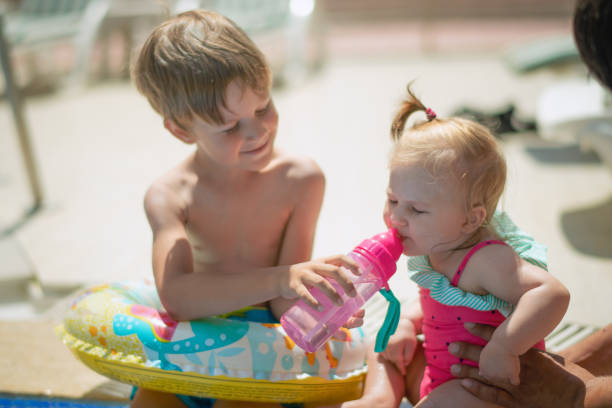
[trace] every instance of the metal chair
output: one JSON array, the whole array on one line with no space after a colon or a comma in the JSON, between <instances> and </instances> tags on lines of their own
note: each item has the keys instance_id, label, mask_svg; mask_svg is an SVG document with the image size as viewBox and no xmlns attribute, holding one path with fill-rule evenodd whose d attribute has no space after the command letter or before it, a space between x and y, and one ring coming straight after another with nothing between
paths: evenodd
<instances>
[{"instance_id":1,"label":"metal chair","mask_svg":"<svg viewBox=\"0 0 612 408\"><path fill-rule=\"evenodd\" d=\"M22 0L18 8L5 13L5 37L12 53L23 55L29 60L28 69L36 74L39 66L36 56L61 43L69 43L74 47L76 57L68 79L69 83L81 85L85 82L89 68L90 55L93 48L97 33L110 6L110 0Z\"/></svg>"},{"instance_id":2,"label":"metal chair","mask_svg":"<svg viewBox=\"0 0 612 408\"><path fill-rule=\"evenodd\" d=\"M14 49L23 52L34 52L43 50L61 41L72 41L77 51L76 63L71 80L82 83L86 78L90 53L95 39L95 35L110 5L110 0L22 0L17 8L12 10L0 9L0 58L4 75L6 95L10 103L24 163L33 199L33 212L42 205L43 196L35 159L32 150L28 127L23 112L23 103L20 88L16 82L12 60Z\"/></svg>"}]
</instances>

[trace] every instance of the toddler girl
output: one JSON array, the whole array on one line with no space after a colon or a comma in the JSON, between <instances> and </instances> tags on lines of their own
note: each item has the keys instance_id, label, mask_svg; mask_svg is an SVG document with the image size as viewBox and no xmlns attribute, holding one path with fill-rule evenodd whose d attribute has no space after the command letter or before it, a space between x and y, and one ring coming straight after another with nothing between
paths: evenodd
<instances>
[{"instance_id":1,"label":"toddler girl","mask_svg":"<svg viewBox=\"0 0 612 408\"><path fill-rule=\"evenodd\" d=\"M464 390L450 372L450 366L461 361L446 351L450 342L463 341L483 344L482 340L468 333L462 325L466 322L477 322L498 326L480 357L480 375L492 379L504 379L516 385L519 381L519 356L533 346L544 348L542 339L558 324L567 309L569 298L567 289L546 271L544 248L516 227L505 214L495 212L506 181L506 164L500 148L495 139L485 127L463 118L440 119L419 101L408 87L408 97L393 121L392 134L395 144L390 163L390 175L384 217L386 225L397 229L403 241L403 253L409 256L408 268L411 277L419 286L419 304L404 315L399 329L384 352L369 359L370 366L363 399L345 405L396 406L404 395L425 407L431 391L444 383L443 398L435 398L436 406L477 407L486 405ZM417 122L404 132L407 119L420 110L426 113L427 121ZM389 361L398 369L377 369L377 363L389 368ZM422 347L415 338L421 332L425 335Z\"/></svg>"}]
</instances>

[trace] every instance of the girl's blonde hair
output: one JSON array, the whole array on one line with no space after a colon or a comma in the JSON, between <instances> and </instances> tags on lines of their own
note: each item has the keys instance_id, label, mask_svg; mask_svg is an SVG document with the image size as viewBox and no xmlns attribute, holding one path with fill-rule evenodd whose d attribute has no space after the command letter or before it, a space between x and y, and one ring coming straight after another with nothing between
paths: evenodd
<instances>
[{"instance_id":1,"label":"girl's blonde hair","mask_svg":"<svg viewBox=\"0 0 612 408\"><path fill-rule=\"evenodd\" d=\"M505 186L506 178L506 163L500 146L487 128L470 120L457 117L446 119L437 118L429 112L427 121L416 122L404 132L406 122L413 113L420 111L426 112L427 108L413 93L409 84L407 88L408 97L403 101L392 123L391 136L395 143L391 158L391 166L406 164L420 164L435 178L444 178L448 177L457 182L464 196L466 212L481 204L486 210L484 225L489 225Z\"/></svg>"},{"instance_id":2,"label":"girl's blonde hair","mask_svg":"<svg viewBox=\"0 0 612 408\"><path fill-rule=\"evenodd\" d=\"M189 120L195 115L212 124L220 124L224 121L218 108L225 105L225 92L228 85L234 80L239 80L242 86L247 86L256 91L266 90L270 86L271 76L268 66L262 53L242 29L229 19L215 12L203 10L192 10L178 15L156 27L144 44L132 69L132 78L137 88L148 100L152 106L162 117L174 120L178 124L184 127L184 121Z\"/></svg>"}]
</instances>

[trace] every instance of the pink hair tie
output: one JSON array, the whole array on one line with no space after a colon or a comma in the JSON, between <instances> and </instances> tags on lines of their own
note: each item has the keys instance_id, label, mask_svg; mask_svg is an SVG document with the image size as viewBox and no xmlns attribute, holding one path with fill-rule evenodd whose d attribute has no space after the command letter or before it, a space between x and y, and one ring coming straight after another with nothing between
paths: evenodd
<instances>
[{"instance_id":1,"label":"pink hair tie","mask_svg":"<svg viewBox=\"0 0 612 408\"><path fill-rule=\"evenodd\" d=\"M427 108L425 112L427 116L427 119L430 121L436 118L437 116L435 112L430 108Z\"/></svg>"}]
</instances>

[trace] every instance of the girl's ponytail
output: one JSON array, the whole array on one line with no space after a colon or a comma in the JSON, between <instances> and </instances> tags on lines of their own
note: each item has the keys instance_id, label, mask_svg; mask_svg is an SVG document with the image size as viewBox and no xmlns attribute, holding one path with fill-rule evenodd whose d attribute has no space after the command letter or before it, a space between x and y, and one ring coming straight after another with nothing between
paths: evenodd
<instances>
[{"instance_id":1,"label":"girl's ponytail","mask_svg":"<svg viewBox=\"0 0 612 408\"><path fill-rule=\"evenodd\" d=\"M392 121L391 130L391 136L392 140L397 141L401 138L405 125L408 119L414 112L420 111L427 112L429 121L430 120L436 117L434 112L430 110L431 114L422 102L415 96L410 87L412 83L411 81L407 86L408 97L402 102L399 110Z\"/></svg>"}]
</instances>

